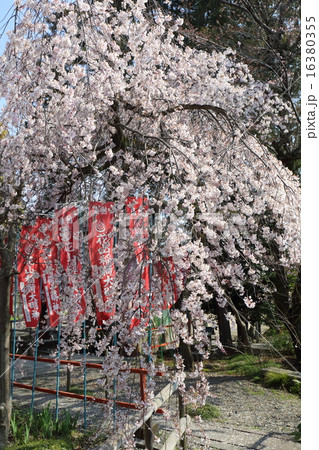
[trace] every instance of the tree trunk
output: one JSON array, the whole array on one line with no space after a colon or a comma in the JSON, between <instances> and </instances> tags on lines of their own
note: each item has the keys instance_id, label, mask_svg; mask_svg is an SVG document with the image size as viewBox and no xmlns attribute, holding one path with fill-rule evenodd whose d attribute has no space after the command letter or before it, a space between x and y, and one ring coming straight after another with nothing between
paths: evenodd
<instances>
[{"instance_id":1,"label":"tree trunk","mask_svg":"<svg viewBox=\"0 0 319 450\"><path fill-rule=\"evenodd\" d=\"M191 346L188 344L184 343L182 339L181 338L180 347L180 351L184 361L185 369L185 370L189 371L193 371L195 366L194 365L194 358L192 353Z\"/></svg>"},{"instance_id":2,"label":"tree trunk","mask_svg":"<svg viewBox=\"0 0 319 450\"><path fill-rule=\"evenodd\" d=\"M284 322L288 314L290 306L289 289L289 285L287 277L286 269L282 266L278 266L275 270L274 284L276 288L276 291L274 295L276 309L280 319Z\"/></svg>"},{"instance_id":3,"label":"tree trunk","mask_svg":"<svg viewBox=\"0 0 319 450\"><path fill-rule=\"evenodd\" d=\"M10 426L12 403L10 385L10 293L11 283L12 265L15 243L15 231L10 230L6 236L0 235L0 449L7 447Z\"/></svg>"},{"instance_id":4,"label":"tree trunk","mask_svg":"<svg viewBox=\"0 0 319 450\"><path fill-rule=\"evenodd\" d=\"M274 283L276 287L275 300L275 304L277 313L289 332L291 337L298 366L301 361L301 268L299 268L297 279L291 297L289 293L289 285L285 268L279 267L276 271L276 275Z\"/></svg>"},{"instance_id":5,"label":"tree trunk","mask_svg":"<svg viewBox=\"0 0 319 450\"><path fill-rule=\"evenodd\" d=\"M215 308L217 317L219 333L219 339L225 350L229 349L229 350L233 349L233 344L231 334L230 324L225 315L225 309L220 306L216 303Z\"/></svg>"},{"instance_id":6,"label":"tree trunk","mask_svg":"<svg viewBox=\"0 0 319 450\"><path fill-rule=\"evenodd\" d=\"M249 338L248 331L246 324L240 319L236 316L237 331L238 343L238 349L243 351L246 352L252 353L251 343Z\"/></svg>"},{"instance_id":7,"label":"tree trunk","mask_svg":"<svg viewBox=\"0 0 319 450\"><path fill-rule=\"evenodd\" d=\"M228 299L228 304L232 311L235 317L237 325L238 335L238 347L239 349L249 353L252 353L251 343L249 339L247 327L238 310L229 296Z\"/></svg>"},{"instance_id":8,"label":"tree trunk","mask_svg":"<svg viewBox=\"0 0 319 450\"><path fill-rule=\"evenodd\" d=\"M185 370L192 371L193 371L195 366L194 362L194 358L192 352L191 345L187 344L181 338L180 342L179 349L184 361ZM181 309L182 305L183 295L180 295L180 296L175 304L172 309L182 310ZM189 314L190 313L187 313L188 319L189 320L188 325L188 332L190 335L192 331L191 326L191 318Z\"/></svg>"},{"instance_id":9,"label":"tree trunk","mask_svg":"<svg viewBox=\"0 0 319 450\"><path fill-rule=\"evenodd\" d=\"M1 310L0 319L0 449L5 448L8 443L8 439L10 426L11 412L12 405L11 403L10 380L10 309L9 305L11 281L9 277L2 277L0 280L0 312Z\"/></svg>"},{"instance_id":10,"label":"tree trunk","mask_svg":"<svg viewBox=\"0 0 319 450\"><path fill-rule=\"evenodd\" d=\"M291 297L291 305L289 311L288 317L288 321L291 325L288 329L290 333L292 340L294 348L298 368L300 368L301 362L301 268L300 266L298 273L297 279Z\"/></svg>"}]
</instances>

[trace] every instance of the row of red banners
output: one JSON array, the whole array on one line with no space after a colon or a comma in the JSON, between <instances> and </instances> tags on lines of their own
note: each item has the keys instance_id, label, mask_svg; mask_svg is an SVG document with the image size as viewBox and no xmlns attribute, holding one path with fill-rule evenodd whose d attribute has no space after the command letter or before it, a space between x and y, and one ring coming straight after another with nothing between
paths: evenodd
<instances>
[{"instance_id":1,"label":"row of red banners","mask_svg":"<svg viewBox=\"0 0 319 450\"><path fill-rule=\"evenodd\" d=\"M63 289L74 302L69 315L75 322L84 315L86 307L82 266L82 251L80 239L80 229L78 209L74 206L56 211L53 218L39 217L34 225L22 227L17 258L17 279L26 327L34 327L38 325L41 312L41 289L45 298L50 325L54 327L58 325L60 314L60 286L59 278L62 271L64 275ZM113 316L115 311L105 307L111 300L112 295L111 291L116 275L113 251L114 241L114 220L113 203L90 202L89 206L88 223L88 247L92 273L97 323L101 324ZM147 317L149 310L150 266L147 262L149 257L146 243L148 235L147 199L130 197L126 201L126 212L129 217L129 228L134 247L135 264L142 264L142 288L145 301L136 314L134 310L134 301L141 292L132 295L131 307L132 312L131 327L137 326L143 316ZM178 293L176 282L176 269L171 257L163 261L159 261L154 264L157 276L160 280L163 297L163 309L170 308L177 299Z\"/></svg>"}]
</instances>

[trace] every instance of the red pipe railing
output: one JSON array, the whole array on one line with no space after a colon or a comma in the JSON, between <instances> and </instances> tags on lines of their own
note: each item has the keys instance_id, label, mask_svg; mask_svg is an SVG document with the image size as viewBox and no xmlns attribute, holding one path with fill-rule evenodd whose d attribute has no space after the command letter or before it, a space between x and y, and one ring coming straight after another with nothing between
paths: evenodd
<instances>
[{"instance_id":1,"label":"red pipe railing","mask_svg":"<svg viewBox=\"0 0 319 450\"><path fill-rule=\"evenodd\" d=\"M39 387L21 383L13 382L13 386L16 387L45 393L54 395L58 392L59 396L82 400L86 399L86 401L105 404L110 402L114 402L114 400L79 394L47 388ZM146 369L140 368L131 368L126 370L132 373L140 374L140 391L141 401L145 403L146 397L146 377L148 373ZM138 410L143 408L143 406L133 403L119 401L115 401L116 406ZM64 365L70 365L80 367L84 365L84 363L80 361L62 360L58 360L59 364ZM103 370L103 364L85 362L86 368L89 368ZM41 362L54 364L58 361L51 358L41 357L37 357L37 362ZM21 359L34 361L35 357L28 355L23 355L15 354L15 360ZM161 371L156 371L155 376L163 376L165 372ZM165 412L160 408L155 412L162 414ZM9 355L12 359L12 354ZM124 369L120 371L126 371Z\"/></svg>"}]
</instances>

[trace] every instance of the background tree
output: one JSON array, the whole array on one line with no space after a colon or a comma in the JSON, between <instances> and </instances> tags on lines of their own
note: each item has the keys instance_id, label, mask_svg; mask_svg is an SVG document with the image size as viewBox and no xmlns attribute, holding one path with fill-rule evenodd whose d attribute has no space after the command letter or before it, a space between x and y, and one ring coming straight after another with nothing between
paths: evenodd
<instances>
[{"instance_id":1,"label":"background tree","mask_svg":"<svg viewBox=\"0 0 319 450\"><path fill-rule=\"evenodd\" d=\"M269 0L265 1L255 0L213 0L209 1L199 0L175 0L169 3L164 0L159 2L164 8L169 10L176 16L183 17L192 28L189 32L188 24L183 31L188 38L190 44L207 50L214 49L224 50L229 47L235 50L237 58L248 65L255 79L269 84L292 108L292 112L289 123L285 127L277 126L271 128L271 133L264 142L273 153L288 167L296 173L300 167L300 16L300 1L285 2Z\"/></svg>"},{"instance_id":2,"label":"background tree","mask_svg":"<svg viewBox=\"0 0 319 450\"><path fill-rule=\"evenodd\" d=\"M214 0L210 1L194 0L186 1L175 0L171 2L159 1L163 8L169 10L177 17L182 17L186 20L183 32L189 45L209 51L213 49L223 50L229 47L236 50L236 57L247 64L255 79L268 84L291 108L291 115L285 126L270 124L268 132L261 140L289 169L296 173L300 172L300 152L301 148L300 121L300 2L245 0ZM297 359L300 363L301 340L300 329L300 305L293 296L292 291L300 291L300 277L296 275L300 269L295 272L287 269L278 264L270 275L276 289L276 294L270 298L275 302L278 316L285 324L291 336ZM294 288L289 280L294 278L297 281Z\"/></svg>"}]
</instances>

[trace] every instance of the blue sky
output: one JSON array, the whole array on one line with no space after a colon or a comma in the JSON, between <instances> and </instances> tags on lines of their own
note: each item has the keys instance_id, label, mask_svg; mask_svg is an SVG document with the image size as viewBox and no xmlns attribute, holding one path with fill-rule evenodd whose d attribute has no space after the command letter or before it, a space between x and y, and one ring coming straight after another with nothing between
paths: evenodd
<instances>
[{"instance_id":1,"label":"blue sky","mask_svg":"<svg viewBox=\"0 0 319 450\"><path fill-rule=\"evenodd\" d=\"M5 47L6 39L7 41L6 31L12 29L13 25L13 21L11 20L6 27L5 31L4 33L4 28L8 20L11 16L13 11L9 9L14 5L14 0L0 0L0 55L2 55ZM0 98L0 110L4 103L4 99Z\"/></svg>"},{"instance_id":2,"label":"blue sky","mask_svg":"<svg viewBox=\"0 0 319 450\"><path fill-rule=\"evenodd\" d=\"M4 50L6 39L7 41L6 33L5 33L1 36L3 32L3 28L9 18L12 14L12 9L9 13L7 17L5 17L10 8L14 5L14 0L0 0L0 37L1 35L0 42L0 54L2 54ZM6 29L6 31L7 31L13 27L13 21L11 20Z\"/></svg>"}]
</instances>

